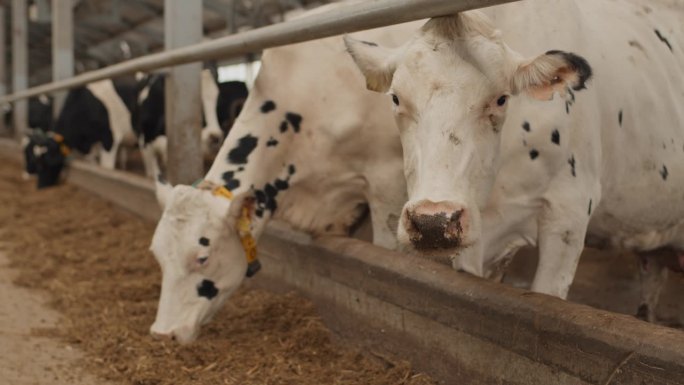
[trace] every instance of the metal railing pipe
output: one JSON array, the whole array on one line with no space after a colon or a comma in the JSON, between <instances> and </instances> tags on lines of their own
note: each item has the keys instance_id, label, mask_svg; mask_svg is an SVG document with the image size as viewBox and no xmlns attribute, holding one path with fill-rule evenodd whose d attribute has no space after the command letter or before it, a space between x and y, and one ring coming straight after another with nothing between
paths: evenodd
<instances>
[{"instance_id":1,"label":"metal railing pipe","mask_svg":"<svg viewBox=\"0 0 684 385\"><path fill-rule=\"evenodd\" d=\"M104 79L139 71L148 71L159 68L212 59L233 57L273 47L297 43L347 33L443 15L517 1L519 0L368 0L358 3L345 5L296 19L180 48L143 56L79 75L71 78L34 87L0 98L0 104L7 103L43 94L67 89Z\"/></svg>"}]
</instances>

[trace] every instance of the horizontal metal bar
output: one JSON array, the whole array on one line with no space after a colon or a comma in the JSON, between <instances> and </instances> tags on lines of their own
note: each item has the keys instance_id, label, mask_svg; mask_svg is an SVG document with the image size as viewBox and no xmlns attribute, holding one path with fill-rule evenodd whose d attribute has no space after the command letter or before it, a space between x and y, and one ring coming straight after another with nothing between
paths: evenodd
<instances>
[{"instance_id":1,"label":"horizontal metal bar","mask_svg":"<svg viewBox=\"0 0 684 385\"><path fill-rule=\"evenodd\" d=\"M333 9L297 19L193 45L136 58L100 69L81 74L72 78L31 88L0 98L0 104L7 103L46 93L50 93L125 74L212 59L225 59L273 47L297 43L347 33L464 11L517 1L519 0L376 0L366 1L341 6Z\"/></svg>"}]
</instances>

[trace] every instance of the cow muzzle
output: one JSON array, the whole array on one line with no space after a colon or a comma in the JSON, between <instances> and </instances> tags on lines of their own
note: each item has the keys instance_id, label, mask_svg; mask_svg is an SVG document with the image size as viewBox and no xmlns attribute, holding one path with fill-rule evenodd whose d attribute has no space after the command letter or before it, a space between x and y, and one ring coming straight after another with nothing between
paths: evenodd
<instances>
[{"instance_id":1,"label":"cow muzzle","mask_svg":"<svg viewBox=\"0 0 684 385\"><path fill-rule=\"evenodd\" d=\"M186 344L192 342L197 339L198 334L198 330L195 328L187 326L178 328L173 330L162 330L154 323L150 329L150 333L154 338L162 340L168 340L177 342L181 344Z\"/></svg>"},{"instance_id":2,"label":"cow muzzle","mask_svg":"<svg viewBox=\"0 0 684 385\"><path fill-rule=\"evenodd\" d=\"M404 209L401 222L411 244L416 250L424 251L459 248L463 243L467 228L467 213L464 207L447 201L435 202L424 200L413 204L409 203Z\"/></svg>"}]
</instances>

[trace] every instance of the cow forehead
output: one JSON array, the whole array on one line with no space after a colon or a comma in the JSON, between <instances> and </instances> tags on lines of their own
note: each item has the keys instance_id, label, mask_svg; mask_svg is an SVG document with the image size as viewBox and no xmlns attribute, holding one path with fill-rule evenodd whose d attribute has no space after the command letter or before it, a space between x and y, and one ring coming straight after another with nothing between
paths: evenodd
<instances>
[{"instance_id":1,"label":"cow forehead","mask_svg":"<svg viewBox=\"0 0 684 385\"><path fill-rule=\"evenodd\" d=\"M428 39L414 41L408 48L402 56L397 68L395 81L418 80L419 87L427 88L431 90L442 90L451 88L455 91L460 90L467 90L476 85L499 88L506 87L507 72L510 67L510 60L507 50L497 41L491 41L481 35L466 39L459 39L452 41Z\"/></svg>"}]
</instances>

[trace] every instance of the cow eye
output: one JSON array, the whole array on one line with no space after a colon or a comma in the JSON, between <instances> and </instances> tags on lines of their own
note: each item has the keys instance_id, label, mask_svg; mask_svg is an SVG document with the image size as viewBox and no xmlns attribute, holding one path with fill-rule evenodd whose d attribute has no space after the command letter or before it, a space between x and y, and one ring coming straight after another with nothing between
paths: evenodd
<instances>
[{"instance_id":1,"label":"cow eye","mask_svg":"<svg viewBox=\"0 0 684 385\"><path fill-rule=\"evenodd\" d=\"M391 97L392 95L392 100L395 106L399 106L399 99L396 94L392 94Z\"/></svg>"},{"instance_id":2,"label":"cow eye","mask_svg":"<svg viewBox=\"0 0 684 385\"><path fill-rule=\"evenodd\" d=\"M197 258L197 263L200 265L204 265L207 261L209 257L207 256L202 256Z\"/></svg>"},{"instance_id":3,"label":"cow eye","mask_svg":"<svg viewBox=\"0 0 684 385\"><path fill-rule=\"evenodd\" d=\"M502 95L497 101L497 105L499 106L503 106L505 105L508 98L508 96L506 95Z\"/></svg>"}]
</instances>

